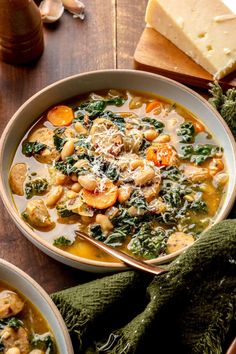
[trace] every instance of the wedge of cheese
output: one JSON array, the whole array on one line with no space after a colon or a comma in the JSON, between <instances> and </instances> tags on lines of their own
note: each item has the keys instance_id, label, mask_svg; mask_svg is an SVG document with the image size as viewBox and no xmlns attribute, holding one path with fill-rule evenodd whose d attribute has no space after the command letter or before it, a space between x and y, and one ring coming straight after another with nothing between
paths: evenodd
<instances>
[{"instance_id":1,"label":"wedge of cheese","mask_svg":"<svg viewBox=\"0 0 236 354\"><path fill-rule=\"evenodd\" d=\"M236 15L221 0L149 0L146 12L146 22L168 39L200 65L213 75L215 79L220 79L236 69Z\"/></svg>"}]
</instances>

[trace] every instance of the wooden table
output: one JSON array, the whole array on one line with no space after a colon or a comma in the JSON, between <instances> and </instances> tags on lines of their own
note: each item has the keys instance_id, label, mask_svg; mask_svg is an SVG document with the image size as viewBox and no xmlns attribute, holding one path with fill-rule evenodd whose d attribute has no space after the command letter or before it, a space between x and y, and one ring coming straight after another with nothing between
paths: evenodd
<instances>
[{"instance_id":1,"label":"wooden table","mask_svg":"<svg viewBox=\"0 0 236 354\"><path fill-rule=\"evenodd\" d=\"M73 19L72 15L66 12L58 23L44 27L45 41L45 50L43 55L36 64L25 67L16 67L0 62L0 131L2 132L8 121L21 104L40 89L58 80L74 74L95 70L113 68L133 68L133 61L132 57L137 43L144 27L144 16L147 0L84 0L86 7L86 18L84 23L77 19ZM26 239L13 223L1 202L0 219L0 257L11 262L25 271L50 293L67 287L93 279L98 275L81 272L66 266L50 258L41 252Z\"/></svg>"}]
</instances>

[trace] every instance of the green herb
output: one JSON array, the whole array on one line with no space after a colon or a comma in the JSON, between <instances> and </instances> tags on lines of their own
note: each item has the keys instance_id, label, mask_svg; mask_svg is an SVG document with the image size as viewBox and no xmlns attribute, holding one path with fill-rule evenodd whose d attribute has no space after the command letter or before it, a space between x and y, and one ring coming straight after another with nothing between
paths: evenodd
<instances>
[{"instance_id":1,"label":"green herb","mask_svg":"<svg viewBox=\"0 0 236 354\"><path fill-rule=\"evenodd\" d=\"M103 235L102 230L100 224L90 224L89 229L89 235L90 235L100 241L105 241L105 237Z\"/></svg>"},{"instance_id":2,"label":"green herb","mask_svg":"<svg viewBox=\"0 0 236 354\"><path fill-rule=\"evenodd\" d=\"M51 335L47 333L45 334L36 334L36 333L32 335L30 339L30 343L33 348L41 349L42 350L46 352L44 353L51 354L55 354L56 352L56 348L54 342L54 341Z\"/></svg>"},{"instance_id":3,"label":"green herb","mask_svg":"<svg viewBox=\"0 0 236 354\"><path fill-rule=\"evenodd\" d=\"M142 257L148 259L156 258L164 251L165 245L165 241L167 237L167 233L162 227L158 227L154 230L150 222L142 225L138 232L133 235L129 244L128 245L128 249L134 254Z\"/></svg>"},{"instance_id":4,"label":"green herb","mask_svg":"<svg viewBox=\"0 0 236 354\"><path fill-rule=\"evenodd\" d=\"M206 161L208 159L215 156L220 152L222 152L222 148L218 147L218 146L206 144L207 145L198 145L194 146L190 145L181 146L181 148L180 157L183 159L187 159L196 164L199 165Z\"/></svg>"},{"instance_id":5,"label":"green herb","mask_svg":"<svg viewBox=\"0 0 236 354\"><path fill-rule=\"evenodd\" d=\"M42 178L37 178L25 184L25 190L26 198L29 199L33 197L35 195L41 195L45 193L48 189L48 183L46 179Z\"/></svg>"},{"instance_id":6,"label":"green herb","mask_svg":"<svg viewBox=\"0 0 236 354\"><path fill-rule=\"evenodd\" d=\"M177 129L177 135L180 136L181 136L181 138L180 142L183 143L190 143L194 142L194 138L195 132L194 126L192 122L185 122L181 124L179 129Z\"/></svg>"},{"instance_id":7,"label":"green herb","mask_svg":"<svg viewBox=\"0 0 236 354\"><path fill-rule=\"evenodd\" d=\"M116 124L119 129L124 132L125 130L125 119L123 117L116 113L114 113L110 111L105 111L101 116L112 121L115 125Z\"/></svg>"},{"instance_id":8,"label":"green herb","mask_svg":"<svg viewBox=\"0 0 236 354\"><path fill-rule=\"evenodd\" d=\"M114 96L110 98L109 97L106 101L108 106L109 105L113 105L118 107L122 106L125 102L125 98L120 96Z\"/></svg>"},{"instance_id":9,"label":"green herb","mask_svg":"<svg viewBox=\"0 0 236 354\"><path fill-rule=\"evenodd\" d=\"M127 204L129 206L133 206L141 211L141 210L146 211L147 209L147 204L143 193L139 190L135 190L132 194Z\"/></svg>"},{"instance_id":10,"label":"green herb","mask_svg":"<svg viewBox=\"0 0 236 354\"><path fill-rule=\"evenodd\" d=\"M72 243L73 242L65 237L65 236L61 236L56 239L54 239L53 244L54 246L59 247L63 247L70 246Z\"/></svg>"},{"instance_id":11,"label":"green herb","mask_svg":"<svg viewBox=\"0 0 236 354\"><path fill-rule=\"evenodd\" d=\"M235 137L236 138L236 88L228 89L225 94L223 93L222 89L219 84L216 82L214 84L212 83L209 84L211 88L209 91L212 95L213 97L210 98L209 101L219 112L226 122L231 130Z\"/></svg>"},{"instance_id":12,"label":"green herb","mask_svg":"<svg viewBox=\"0 0 236 354\"><path fill-rule=\"evenodd\" d=\"M184 179L184 177L180 170L175 166L168 166L166 167L165 167L160 170L162 178L169 179L173 181L179 181Z\"/></svg>"},{"instance_id":13,"label":"green herb","mask_svg":"<svg viewBox=\"0 0 236 354\"><path fill-rule=\"evenodd\" d=\"M0 322L0 329L4 329L6 326L10 327L14 329L18 329L19 327L23 326L23 322L17 318L15 317L10 317L6 319L1 319Z\"/></svg>"},{"instance_id":14,"label":"green herb","mask_svg":"<svg viewBox=\"0 0 236 354\"><path fill-rule=\"evenodd\" d=\"M191 210L205 213L206 211L207 213L207 205L205 201L201 199L199 199L197 200L192 202L189 207L190 209Z\"/></svg>"},{"instance_id":15,"label":"green herb","mask_svg":"<svg viewBox=\"0 0 236 354\"><path fill-rule=\"evenodd\" d=\"M164 128L164 123L153 118L147 117L146 117L142 119L143 122L148 123L153 126L154 126L156 130L160 133L162 133L162 132Z\"/></svg>"},{"instance_id":16,"label":"green herb","mask_svg":"<svg viewBox=\"0 0 236 354\"><path fill-rule=\"evenodd\" d=\"M65 175L69 176L74 173L77 175L82 175L88 173L87 169L83 168L84 167L79 168L74 166L74 165L79 159L79 157L75 155L70 155L72 156L67 157L65 161L60 161L55 163L54 167Z\"/></svg>"},{"instance_id":17,"label":"green herb","mask_svg":"<svg viewBox=\"0 0 236 354\"><path fill-rule=\"evenodd\" d=\"M158 216L159 222L164 223L167 225L172 225L176 223L180 219L185 216L188 210L188 202L184 198L184 196L191 193L192 189L188 187L185 183L180 184L176 184L176 182L172 182L164 180L161 188L160 195L166 205L166 210Z\"/></svg>"},{"instance_id":18,"label":"green herb","mask_svg":"<svg viewBox=\"0 0 236 354\"><path fill-rule=\"evenodd\" d=\"M67 138L60 136L64 133L65 129L64 126L63 128L59 128L55 129L53 138L54 140L54 144L57 150L60 152L62 149L67 140Z\"/></svg>"},{"instance_id":19,"label":"green herb","mask_svg":"<svg viewBox=\"0 0 236 354\"><path fill-rule=\"evenodd\" d=\"M82 148L87 149L91 146L90 145L87 138L82 136L79 136L76 141L74 145L76 146L74 147L78 147L78 146Z\"/></svg>"},{"instance_id":20,"label":"green herb","mask_svg":"<svg viewBox=\"0 0 236 354\"><path fill-rule=\"evenodd\" d=\"M118 107L122 106L124 104L125 100L123 97L117 96L116 96L106 99L91 100L81 103L79 107L77 108L80 110L84 110L89 113L93 117L99 115L99 113L103 112L107 106L108 105L114 105ZM78 116L79 115L77 115L76 120Z\"/></svg>"},{"instance_id":21,"label":"green herb","mask_svg":"<svg viewBox=\"0 0 236 354\"><path fill-rule=\"evenodd\" d=\"M102 112L106 107L106 101L104 100L91 100L93 101L88 101L81 104L80 107L80 108L84 109L88 112L90 113L95 112Z\"/></svg>"},{"instance_id":22,"label":"green herb","mask_svg":"<svg viewBox=\"0 0 236 354\"><path fill-rule=\"evenodd\" d=\"M63 218L68 217L76 214L71 210L68 209L65 203L61 203L57 205L56 208L59 215L59 216Z\"/></svg>"},{"instance_id":23,"label":"green herb","mask_svg":"<svg viewBox=\"0 0 236 354\"><path fill-rule=\"evenodd\" d=\"M143 152L145 152L147 148L151 146L151 143L147 140L144 138L143 138L141 147L140 148L141 152L145 153Z\"/></svg>"},{"instance_id":24,"label":"green herb","mask_svg":"<svg viewBox=\"0 0 236 354\"><path fill-rule=\"evenodd\" d=\"M47 147L47 145L40 143L36 142L24 142L22 145L22 152L25 156L29 157L35 155L33 154L38 154Z\"/></svg>"},{"instance_id":25,"label":"green herb","mask_svg":"<svg viewBox=\"0 0 236 354\"><path fill-rule=\"evenodd\" d=\"M108 245L113 247L117 247L122 246L123 243L127 235L127 234L125 229L120 228L109 234L109 236L105 239L104 243Z\"/></svg>"},{"instance_id":26,"label":"green herb","mask_svg":"<svg viewBox=\"0 0 236 354\"><path fill-rule=\"evenodd\" d=\"M97 174L100 178L104 177L104 175L109 179L114 182L118 180L119 178L120 171L118 166L114 163L110 162L104 158L100 156L91 160L92 164L96 166Z\"/></svg>"}]
</instances>

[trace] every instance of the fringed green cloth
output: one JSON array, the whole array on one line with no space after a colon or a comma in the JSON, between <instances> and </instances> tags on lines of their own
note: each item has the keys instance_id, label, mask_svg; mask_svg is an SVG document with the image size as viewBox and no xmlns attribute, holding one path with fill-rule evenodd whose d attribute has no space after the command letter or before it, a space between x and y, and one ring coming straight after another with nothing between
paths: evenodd
<instances>
[{"instance_id":1,"label":"fringed green cloth","mask_svg":"<svg viewBox=\"0 0 236 354\"><path fill-rule=\"evenodd\" d=\"M75 353L107 353L171 354L175 353L184 354L213 354L224 353L228 333L233 330L236 335L236 220L227 220L216 225L207 232L191 247L168 266L169 272L155 277L136 271L128 271L109 276L53 294L52 298L58 307L65 321L73 340Z\"/></svg>"}]
</instances>

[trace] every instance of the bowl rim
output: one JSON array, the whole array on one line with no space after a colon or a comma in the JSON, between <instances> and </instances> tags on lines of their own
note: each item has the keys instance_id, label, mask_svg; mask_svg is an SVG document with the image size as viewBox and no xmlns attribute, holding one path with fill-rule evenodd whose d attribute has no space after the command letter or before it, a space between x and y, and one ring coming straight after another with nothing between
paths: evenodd
<instances>
[{"instance_id":1,"label":"bowl rim","mask_svg":"<svg viewBox=\"0 0 236 354\"><path fill-rule=\"evenodd\" d=\"M116 74L114 75L125 74L136 75L148 77L169 83L177 88L197 98L209 110L213 113L218 121L223 125L232 147L235 158L236 160L236 142L231 131L225 121L213 106L199 94L190 88L176 81L161 75L140 70L126 69L107 69L103 70L99 70L86 72L73 75L59 80L45 87L34 94L21 105L13 115L7 124L2 134L0 141L0 163L3 159L3 148L8 136L9 132L14 125L15 120L19 114L28 104L47 91L58 85L71 80L104 74ZM108 269L116 271L129 269L130 267L121 262L106 262L83 258L57 248L36 234L22 219L17 211L10 202L5 191L3 181L3 173L1 170L0 177L0 195L7 210L16 225L20 228L21 232L25 231L25 236L34 244L41 249L46 249L49 254L57 259L62 258L71 264L71 261L86 266L90 266L105 270ZM236 193L236 183L235 183L227 205L224 207L224 211L220 218L216 217L213 224L210 225L210 227L222 220L228 215L234 203L234 197ZM162 264L174 259L190 246L184 248L169 255L167 255L150 260L146 260L145 262L153 264Z\"/></svg>"},{"instance_id":2,"label":"bowl rim","mask_svg":"<svg viewBox=\"0 0 236 354\"><path fill-rule=\"evenodd\" d=\"M50 297L47 293L35 280L22 270L16 266L9 262L1 258L0 259L0 267L10 270L12 272L22 279L23 278L29 287L30 288L35 288L37 292L37 296L43 300L50 307L50 311L55 315L57 322L60 328L60 334L64 336L63 337L65 341L66 347L68 351L68 354L73 354L74 352L72 344L68 330L62 317L58 309ZM16 288L15 290L20 292L21 293L25 296L27 300L31 301L31 299L26 296L21 290ZM39 309L38 309L44 318L47 320L46 315L42 313L43 312ZM14 284L12 285L9 281L9 284L6 280L6 284L8 284L14 288ZM34 306L35 306L33 302L32 302Z\"/></svg>"}]
</instances>

